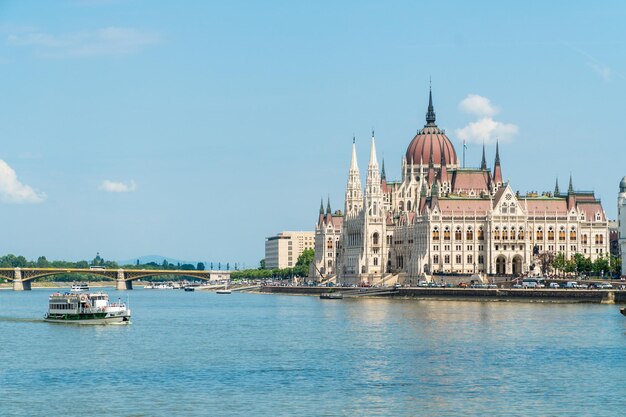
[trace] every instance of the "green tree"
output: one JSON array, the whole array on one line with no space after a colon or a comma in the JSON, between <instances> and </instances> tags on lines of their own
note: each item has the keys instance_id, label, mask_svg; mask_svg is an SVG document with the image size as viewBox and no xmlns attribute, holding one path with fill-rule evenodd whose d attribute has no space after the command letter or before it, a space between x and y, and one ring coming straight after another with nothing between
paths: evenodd
<instances>
[{"instance_id":1,"label":"green tree","mask_svg":"<svg viewBox=\"0 0 626 417\"><path fill-rule=\"evenodd\" d=\"M615 257L611 257L611 273L618 276L622 274L621 273L622 259L618 256L613 256Z\"/></svg>"},{"instance_id":2,"label":"green tree","mask_svg":"<svg viewBox=\"0 0 626 417\"><path fill-rule=\"evenodd\" d=\"M49 263L45 256L40 256L37 260L37 267L40 268L45 268L49 267Z\"/></svg>"},{"instance_id":3,"label":"green tree","mask_svg":"<svg viewBox=\"0 0 626 417\"><path fill-rule=\"evenodd\" d=\"M262 269L266 269L266 263L265 259L261 259L259 265L259 269L264 270Z\"/></svg>"},{"instance_id":4,"label":"green tree","mask_svg":"<svg viewBox=\"0 0 626 417\"><path fill-rule=\"evenodd\" d=\"M197 265L196 269L200 271L201 271L205 270L205 266L203 262L198 262Z\"/></svg>"},{"instance_id":5,"label":"green tree","mask_svg":"<svg viewBox=\"0 0 626 417\"><path fill-rule=\"evenodd\" d=\"M557 270L558 275L558 271L562 271L565 269L566 261L565 255L563 253L559 252L554 258L552 262L552 264L553 268Z\"/></svg>"},{"instance_id":6,"label":"green tree","mask_svg":"<svg viewBox=\"0 0 626 417\"><path fill-rule=\"evenodd\" d=\"M601 274L607 274L609 271L609 261L607 258L603 257L598 257L593 263L593 270L596 274L600 275Z\"/></svg>"}]
</instances>

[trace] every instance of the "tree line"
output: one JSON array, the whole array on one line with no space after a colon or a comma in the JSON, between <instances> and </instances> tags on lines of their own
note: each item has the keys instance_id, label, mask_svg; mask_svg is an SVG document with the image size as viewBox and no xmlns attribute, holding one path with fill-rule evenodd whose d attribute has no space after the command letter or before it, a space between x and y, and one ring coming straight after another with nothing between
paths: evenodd
<instances>
[{"instance_id":1,"label":"tree line","mask_svg":"<svg viewBox=\"0 0 626 417\"><path fill-rule=\"evenodd\" d=\"M279 269L267 269L265 265L265 260L261 260L259 268L255 269L249 269L231 272L231 279L235 280L248 279L289 279L293 277L305 277L309 275L309 269L314 257L314 249L305 249L302 254L298 257L297 261L294 267L291 267Z\"/></svg>"}]
</instances>

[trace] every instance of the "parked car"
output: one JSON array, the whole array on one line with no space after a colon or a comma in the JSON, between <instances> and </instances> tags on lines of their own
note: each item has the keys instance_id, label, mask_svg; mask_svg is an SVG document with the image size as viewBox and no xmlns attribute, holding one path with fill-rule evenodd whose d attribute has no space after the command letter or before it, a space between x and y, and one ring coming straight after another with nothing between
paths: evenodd
<instances>
[{"instance_id":1,"label":"parked car","mask_svg":"<svg viewBox=\"0 0 626 417\"><path fill-rule=\"evenodd\" d=\"M549 284L549 288L556 289L560 288L559 284L556 282L552 282Z\"/></svg>"}]
</instances>

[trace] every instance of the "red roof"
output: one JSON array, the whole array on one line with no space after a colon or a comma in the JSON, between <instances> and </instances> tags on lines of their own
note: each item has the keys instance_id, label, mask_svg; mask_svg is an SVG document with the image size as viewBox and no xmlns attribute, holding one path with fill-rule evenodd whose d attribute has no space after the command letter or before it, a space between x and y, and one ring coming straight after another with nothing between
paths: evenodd
<instances>
[{"instance_id":1,"label":"red roof","mask_svg":"<svg viewBox=\"0 0 626 417\"><path fill-rule=\"evenodd\" d=\"M406 158L408 163L418 164L422 162L426 165L430 160L430 153L432 147L433 164L439 166L441 162L441 155L443 150L446 165L458 165L458 162L455 150L450 140L441 130L436 127L425 127L413 138L408 147L406 153Z\"/></svg>"}]
</instances>

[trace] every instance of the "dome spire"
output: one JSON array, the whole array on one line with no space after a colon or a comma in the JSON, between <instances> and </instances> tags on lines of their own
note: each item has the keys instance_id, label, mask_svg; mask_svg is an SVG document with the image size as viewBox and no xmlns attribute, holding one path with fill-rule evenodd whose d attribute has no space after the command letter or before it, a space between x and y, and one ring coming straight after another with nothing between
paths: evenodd
<instances>
[{"instance_id":1,"label":"dome spire","mask_svg":"<svg viewBox=\"0 0 626 417\"><path fill-rule=\"evenodd\" d=\"M426 115L426 121L428 126L433 126L435 125L436 117L434 110L434 108L432 102L432 89L430 86L429 91L429 102L428 109Z\"/></svg>"}]
</instances>

